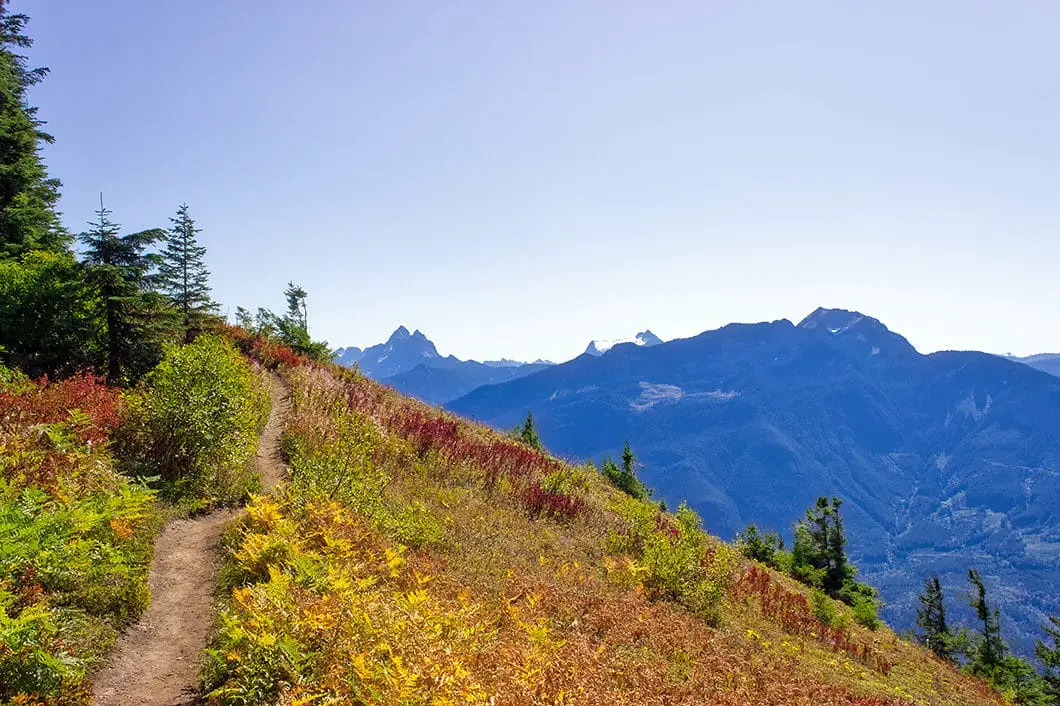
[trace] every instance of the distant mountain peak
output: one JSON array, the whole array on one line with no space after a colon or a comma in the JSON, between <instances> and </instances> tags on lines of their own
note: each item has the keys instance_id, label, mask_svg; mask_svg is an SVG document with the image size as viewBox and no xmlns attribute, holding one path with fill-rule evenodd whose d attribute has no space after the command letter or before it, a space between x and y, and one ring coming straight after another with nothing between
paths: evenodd
<instances>
[{"instance_id":1,"label":"distant mountain peak","mask_svg":"<svg viewBox=\"0 0 1060 706\"><path fill-rule=\"evenodd\" d=\"M915 352L915 348L901 335L893 332L877 319L859 312L844 309L819 307L798 324L798 328L830 334L839 339L856 341L870 346L870 354L890 353L894 354Z\"/></svg>"},{"instance_id":2,"label":"distant mountain peak","mask_svg":"<svg viewBox=\"0 0 1060 706\"><path fill-rule=\"evenodd\" d=\"M638 333L632 338L605 340L591 340L584 352L590 355L599 356L619 344L632 343L638 346L649 347L664 343L661 339L648 329Z\"/></svg>"},{"instance_id":3,"label":"distant mountain peak","mask_svg":"<svg viewBox=\"0 0 1060 706\"><path fill-rule=\"evenodd\" d=\"M393 343L407 339L411 337L409 330L404 325L400 325L391 335L388 339L386 343Z\"/></svg>"},{"instance_id":4,"label":"distant mountain peak","mask_svg":"<svg viewBox=\"0 0 1060 706\"><path fill-rule=\"evenodd\" d=\"M798 324L799 328L811 330L820 328L835 334L845 332L867 318L877 321L858 312L841 309L819 307Z\"/></svg>"}]
</instances>

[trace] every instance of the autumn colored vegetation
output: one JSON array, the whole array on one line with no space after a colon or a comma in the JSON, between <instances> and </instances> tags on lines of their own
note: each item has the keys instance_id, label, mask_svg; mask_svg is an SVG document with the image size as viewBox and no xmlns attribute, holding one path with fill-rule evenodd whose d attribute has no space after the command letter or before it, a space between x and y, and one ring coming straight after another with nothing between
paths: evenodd
<instances>
[{"instance_id":1,"label":"autumn colored vegetation","mask_svg":"<svg viewBox=\"0 0 1060 706\"><path fill-rule=\"evenodd\" d=\"M822 622L811 589L748 558L708 534L694 512L683 506L670 515L656 503L618 490L591 466L572 466L521 442L415 402L357 373L299 358L280 368L292 387L294 409L283 440L290 467L290 484L254 501L227 537L224 588L229 594L203 671L210 703L497 704L1002 704L985 685L882 627L872 631L858 624L848 606L822 595L833 616Z\"/></svg>"},{"instance_id":2,"label":"autumn colored vegetation","mask_svg":"<svg viewBox=\"0 0 1060 706\"><path fill-rule=\"evenodd\" d=\"M121 393L93 375L81 374L59 382L31 381L5 370L0 381L0 702L60 704L82 703L88 699L87 676L117 638L118 630L146 608L148 597L146 577L153 536L160 523L153 492L117 473L107 443L119 424L124 404Z\"/></svg>"}]
</instances>

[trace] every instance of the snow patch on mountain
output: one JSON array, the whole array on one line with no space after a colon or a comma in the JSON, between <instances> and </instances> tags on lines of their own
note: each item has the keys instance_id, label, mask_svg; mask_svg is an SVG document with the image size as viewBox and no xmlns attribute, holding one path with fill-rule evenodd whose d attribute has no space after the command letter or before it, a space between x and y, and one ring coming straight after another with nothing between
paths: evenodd
<instances>
[{"instance_id":1,"label":"snow patch on mountain","mask_svg":"<svg viewBox=\"0 0 1060 706\"><path fill-rule=\"evenodd\" d=\"M630 338L603 340L591 340L586 349L585 353L596 356L602 355L613 347L617 345L629 343L644 347L649 347L661 344L664 341L649 330L645 330Z\"/></svg>"}]
</instances>

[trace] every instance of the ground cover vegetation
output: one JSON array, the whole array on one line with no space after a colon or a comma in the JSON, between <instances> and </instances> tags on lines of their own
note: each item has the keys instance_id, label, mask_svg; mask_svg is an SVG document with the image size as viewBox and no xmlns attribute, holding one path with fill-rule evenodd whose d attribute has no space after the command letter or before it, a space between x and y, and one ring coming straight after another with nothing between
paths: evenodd
<instances>
[{"instance_id":1,"label":"ground cover vegetation","mask_svg":"<svg viewBox=\"0 0 1060 706\"><path fill-rule=\"evenodd\" d=\"M671 515L650 499L622 491L594 467L568 464L537 448L415 402L358 374L293 353L281 355L260 344L293 390L293 412L282 442L291 468L288 486L256 499L226 537L225 602L203 672L210 702L219 704L282 703L701 703L974 704L1003 703L985 683L878 625L874 631L858 623L852 607L745 556L707 533L695 513L683 506ZM254 350L244 331L242 348Z\"/></svg>"}]
</instances>

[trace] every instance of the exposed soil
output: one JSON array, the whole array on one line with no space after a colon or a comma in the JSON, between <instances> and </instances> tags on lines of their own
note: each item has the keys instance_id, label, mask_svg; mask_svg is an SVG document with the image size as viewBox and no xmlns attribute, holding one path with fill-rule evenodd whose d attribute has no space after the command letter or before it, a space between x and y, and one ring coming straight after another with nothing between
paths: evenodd
<instances>
[{"instance_id":1,"label":"exposed soil","mask_svg":"<svg viewBox=\"0 0 1060 706\"><path fill-rule=\"evenodd\" d=\"M236 511L227 509L192 518L176 520L168 524L157 541L149 576L151 602L141 619L122 636L109 663L94 679L93 702L100 706L140 704L158 706L188 706L200 702L199 664L213 623L215 590L219 565L218 542L226 522L236 515ZM269 419L260 439L255 462L261 475L263 487L268 490L281 481L286 471L280 454L279 440L290 406L289 394L285 383L275 374L269 379L272 407Z\"/></svg>"}]
</instances>

